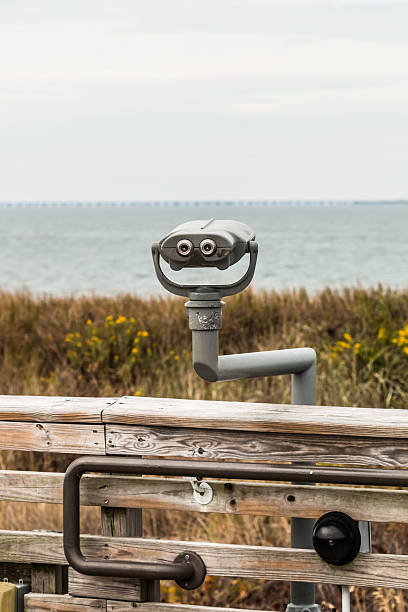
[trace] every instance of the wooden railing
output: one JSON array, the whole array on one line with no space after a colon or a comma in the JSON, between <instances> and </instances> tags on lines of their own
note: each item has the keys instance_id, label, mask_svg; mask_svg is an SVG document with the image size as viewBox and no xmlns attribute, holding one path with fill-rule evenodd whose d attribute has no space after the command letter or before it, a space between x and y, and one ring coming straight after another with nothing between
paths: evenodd
<instances>
[{"instance_id":1,"label":"wooden railing","mask_svg":"<svg viewBox=\"0 0 408 612\"><path fill-rule=\"evenodd\" d=\"M400 410L299 406L126 397L120 398L70 398L1 396L0 401L0 449L65 453L76 455L115 455L255 461L326 463L352 466L408 468L408 412ZM408 522L408 493L402 490L280 484L210 482L215 495L209 505L201 505L193 498L191 484L187 480L94 474L84 477L81 486L81 504L102 507L102 534L97 536L82 535L82 550L92 558L171 561L187 547L185 542L141 538L140 508L152 508L253 515L273 515L316 518L331 510L343 510L355 519L382 522ZM133 609L133 602L149 612L187 611L196 607L158 603L157 584L145 584L133 579L84 576L67 567L61 533L43 532L0 531L0 564L3 574L12 575L14 566L30 582L33 593L26 595L26 610L74 611L97 610L120 612ZM360 553L353 562L343 567L328 566L314 551L271 547L194 542L187 545L201 555L210 575L353 585L408 588L408 555ZM62 504L63 473L0 471L0 501Z\"/></svg>"}]
</instances>

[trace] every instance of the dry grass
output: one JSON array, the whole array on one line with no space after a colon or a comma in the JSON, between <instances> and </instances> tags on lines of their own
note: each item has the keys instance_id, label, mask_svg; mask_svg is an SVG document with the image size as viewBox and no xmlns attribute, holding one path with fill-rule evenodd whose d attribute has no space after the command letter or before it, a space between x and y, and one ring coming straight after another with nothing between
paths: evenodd
<instances>
[{"instance_id":1,"label":"dry grass","mask_svg":"<svg viewBox=\"0 0 408 612\"><path fill-rule=\"evenodd\" d=\"M133 394L152 396L282 402L289 402L290 386L286 377L210 385L202 381L193 373L190 362L190 337L182 300L153 298L146 301L133 296L35 299L28 294L0 294L0 394L84 395L91 396ZM220 349L225 353L312 345L318 353L318 404L388 407L406 407L408 396L407 364L405 337L397 334L408 322L408 291L396 292L380 288L370 290L352 289L339 292L326 290L312 297L302 290L282 293L246 293L227 300ZM288 521L277 517L248 517L145 511L144 527L146 535L237 543L288 545ZM208 578L205 587L193 593L181 592L171 583L162 585L165 601L186 601L208 605L283 610L283 602L288 600L288 585L275 582ZM61 530L61 514L59 506L20 504L2 503L0 507L0 528ZM353 589L352 598L355 612L408 610L408 599L401 590ZM70 458L31 453L2 452L2 468L62 471ZM406 527L374 525L374 549L379 552L406 552L408 537ZM324 603L324 610L341 609L338 588L324 585L318 588L318 600ZM97 509L90 508L83 511L83 531L96 534L100 528Z\"/></svg>"}]
</instances>

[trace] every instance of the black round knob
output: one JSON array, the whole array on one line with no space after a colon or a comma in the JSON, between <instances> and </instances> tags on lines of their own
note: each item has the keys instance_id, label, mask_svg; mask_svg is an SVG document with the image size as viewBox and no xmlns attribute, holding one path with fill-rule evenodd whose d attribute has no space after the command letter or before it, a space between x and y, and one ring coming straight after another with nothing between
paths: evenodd
<instances>
[{"instance_id":1,"label":"black round knob","mask_svg":"<svg viewBox=\"0 0 408 612\"><path fill-rule=\"evenodd\" d=\"M196 553L192 551L186 551L176 556L174 560L175 563L180 563L189 565L192 569L192 572L188 579L182 580L174 580L178 585L184 589L189 590L195 589L201 586L206 576L206 567L201 557Z\"/></svg>"},{"instance_id":2,"label":"black round knob","mask_svg":"<svg viewBox=\"0 0 408 612\"><path fill-rule=\"evenodd\" d=\"M360 549L361 543L361 537L358 522L353 519L347 514L340 512L330 512L325 514L316 521L313 530L313 544L314 548L321 558L330 564L338 566L347 564L353 560L357 555Z\"/></svg>"}]
</instances>

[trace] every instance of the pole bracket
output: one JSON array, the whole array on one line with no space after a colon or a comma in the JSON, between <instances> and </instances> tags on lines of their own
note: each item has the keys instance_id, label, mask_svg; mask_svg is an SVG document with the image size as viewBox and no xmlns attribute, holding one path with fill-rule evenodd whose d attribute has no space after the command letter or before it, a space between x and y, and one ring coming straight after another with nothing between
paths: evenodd
<instances>
[{"instance_id":1,"label":"pole bracket","mask_svg":"<svg viewBox=\"0 0 408 612\"><path fill-rule=\"evenodd\" d=\"M182 477L191 483L193 491L193 496L195 501L202 505L208 505L212 501L213 497L213 490L210 484L204 481L199 477Z\"/></svg>"}]
</instances>

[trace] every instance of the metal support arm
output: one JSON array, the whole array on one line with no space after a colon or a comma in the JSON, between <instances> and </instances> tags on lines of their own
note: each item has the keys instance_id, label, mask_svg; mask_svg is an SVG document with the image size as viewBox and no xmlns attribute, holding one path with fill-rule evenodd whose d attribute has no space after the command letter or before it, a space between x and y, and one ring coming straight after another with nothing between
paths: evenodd
<instances>
[{"instance_id":1,"label":"metal support arm","mask_svg":"<svg viewBox=\"0 0 408 612\"><path fill-rule=\"evenodd\" d=\"M194 369L199 376L209 382L237 380L247 378L289 374L296 375L306 375L309 379L308 371L313 378L315 370L316 354L313 348L300 348L247 353L219 356L219 331L222 325L222 308L224 304L220 298L215 300L213 295L209 296L204 292L192 294L190 300L186 305L189 321L189 326L192 332L192 353Z\"/></svg>"},{"instance_id":2,"label":"metal support arm","mask_svg":"<svg viewBox=\"0 0 408 612\"><path fill-rule=\"evenodd\" d=\"M237 380L247 378L291 374L302 374L316 363L316 354L313 348L300 348L238 354L219 356L218 330L204 331L198 331L192 330L192 339L193 366L198 375L209 382Z\"/></svg>"}]
</instances>

